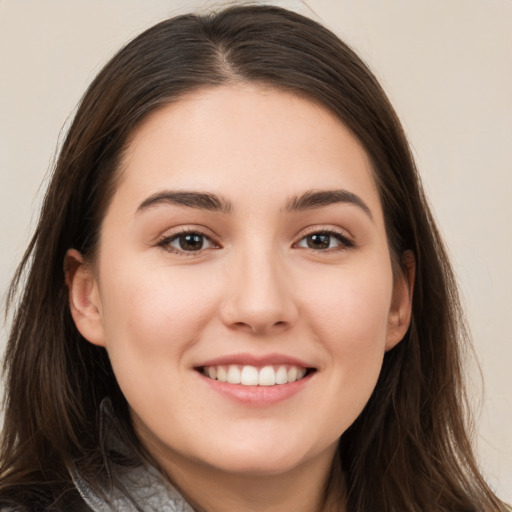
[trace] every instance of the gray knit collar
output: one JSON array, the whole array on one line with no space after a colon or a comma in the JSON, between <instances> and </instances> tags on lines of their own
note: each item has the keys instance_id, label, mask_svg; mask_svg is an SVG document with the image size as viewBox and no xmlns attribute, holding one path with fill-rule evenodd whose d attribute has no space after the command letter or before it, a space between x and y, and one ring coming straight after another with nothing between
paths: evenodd
<instances>
[{"instance_id":1,"label":"gray knit collar","mask_svg":"<svg viewBox=\"0 0 512 512\"><path fill-rule=\"evenodd\" d=\"M77 489L88 506L95 512L194 512L192 508L181 495L156 468L143 461L138 465L131 468L120 468L115 461L108 461L107 473L116 475L119 485L114 488L106 485L102 488L103 494L96 492L80 474L76 468L71 470L71 475ZM117 438L114 426L112 407L109 400L105 399L101 405L102 420L107 431L107 438L110 447L115 447L116 451L129 449Z\"/></svg>"}]
</instances>

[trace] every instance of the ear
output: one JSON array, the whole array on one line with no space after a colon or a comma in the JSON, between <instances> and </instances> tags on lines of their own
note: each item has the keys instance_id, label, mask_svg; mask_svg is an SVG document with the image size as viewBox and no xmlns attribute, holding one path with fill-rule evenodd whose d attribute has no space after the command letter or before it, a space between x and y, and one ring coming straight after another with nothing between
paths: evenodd
<instances>
[{"instance_id":1,"label":"ear","mask_svg":"<svg viewBox=\"0 0 512 512\"><path fill-rule=\"evenodd\" d=\"M101 303L97 281L92 267L84 258L80 252L74 249L67 250L64 262L65 281L68 289L70 310L76 327L83 337L93 344L101 346L105 346L102 310Z\"/></svg>"},{"instance_id":2,"label":"ear","mask_svg":"<svg viewBox=\"0 0 512 512\"><path fill-rule=\"evenodd\" d=\"M398 344L404 337L410 325L412 310L412 302L414 286L415 272L416 267L414 254L410 250L403 252L402 259L402 264L395 274L394 278L393 293L389 317L386 345L386 351L388 351Z\"/></svg>"}]
</instances>

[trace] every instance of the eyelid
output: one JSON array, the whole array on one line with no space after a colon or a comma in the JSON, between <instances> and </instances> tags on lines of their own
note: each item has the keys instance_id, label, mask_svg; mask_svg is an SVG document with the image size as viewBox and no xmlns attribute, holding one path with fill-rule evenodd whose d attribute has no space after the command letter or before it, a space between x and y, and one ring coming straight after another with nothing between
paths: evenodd
<instances>
[{"instance_id":1,"label":"eyelid","mask_svg":"<svg viewBox=\"0 0 512 512\"><path fill-rule=\"evenodd\" d=\"M324 249L316 249L304 247L305 248L317 252L336 252L336 251L352 249L356 246L355 242L352 236L347 234L346 231L339 228L316 226L311 226L299 235L298 240L292 246L297 247L300 242L309 236L317 234L324 234L332 236L336 238L340 241L340 245L336 247Z\"/></svg>"},{"instance_id":2,"label":"eyelid","mask_svg":"<svg viewBox=\"0 0 512 512\"><path fill-rule=\"evenodd\" d=\"M212 249L219 249L221 247L215 237L210 234L207 234L206 231L211 231L202 227L194 226L180 226L180 227L170 231L166 231L164 235L160 236L156 241L155 245L170 253L176 254L180 256L195 257L203 255L205 251L208 251ZM194 234L199 235L210 241L211 245L210 247L198 249L197 251L188 251L177 248L170 245L173 241L178 239L181 236L187 235L188 234Z\"/></svg>"},{"instance_id":3,"label":"eyelid","mask_svg":"<svg viewBox=\"0 0 512 512\"><path fill-rule=\"evenodd\" d=\"M205 251L222 248L216 236L212 235L210 230L202 226L181 226L167 231L156 240L155 245L168 252L183 256L191 257L203 255ZM347 234L344 229L318 225L306 228L296 239L292 246L296 248L301 248L316 252L321 252L330 253L338 251L353 249L356 245L352 236ZM206 239L211 243L210 247L187 251L172 246L169 244L180 237L189 234L197 234ZM322 249L318 249L307 247L302 247L298 244L310 235L322 234L334 237L340 242L338 246Z\"/></svg>"}]
</instances>

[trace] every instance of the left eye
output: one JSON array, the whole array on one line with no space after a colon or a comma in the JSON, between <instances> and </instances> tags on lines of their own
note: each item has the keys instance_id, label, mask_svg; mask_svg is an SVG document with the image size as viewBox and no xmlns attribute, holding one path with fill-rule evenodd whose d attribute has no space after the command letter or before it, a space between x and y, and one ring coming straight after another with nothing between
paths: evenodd
<instances>
[{"instance_id":1,"label":"left eye","mask_svg":"<svg viewBox=\"0 0 512 512\"><path fill-rule=\"evenodd\" d=\"M312 233L304 237L298 242L297 246L311 249L324 250L342 246L345 247L351 247L352 243L342 235L338 233L322 232L315 233Z\"/></svg>"},{"instance_id":2,"label":"left eye","mask_svg":"<svg viewBox=\"0 0 512 512\"><path fill-rule=\"evenodd\" d=\"M194 252L213 247L214 244L210 238L203 234L194 232L190 232L186 233L183 233L167 238L160 243L163 247L180 252Z\"/></svg>"}]
</instances>

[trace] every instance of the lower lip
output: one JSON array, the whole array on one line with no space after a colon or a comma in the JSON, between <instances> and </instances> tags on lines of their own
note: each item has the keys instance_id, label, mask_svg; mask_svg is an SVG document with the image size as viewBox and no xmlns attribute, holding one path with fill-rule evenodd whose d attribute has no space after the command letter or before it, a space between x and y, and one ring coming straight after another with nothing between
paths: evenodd
<instances>
[{"instance_id":1,"label":"lower lip","mask_svg":"<svg viewBox=\"0 0 512 512\"><path fill-rule=\"evenodd\" d=\"M315 372L314 372L292 383L269 386L248 386L240 384L232 384L209 378L201 374L198 374L203 381L213 390L228 398L243 404L247 405L264 407L273 405L290 398L301 391L311 380Z\"/></svg>"}]
</instances>

